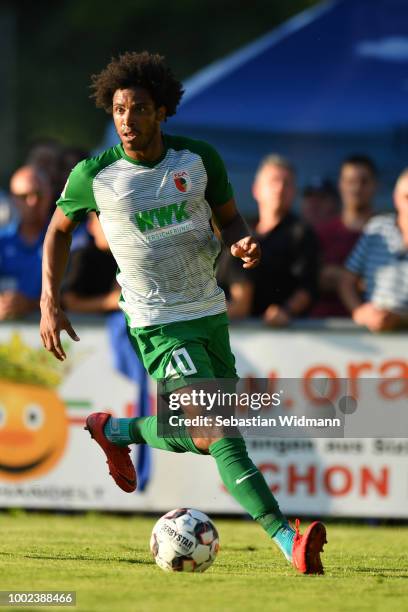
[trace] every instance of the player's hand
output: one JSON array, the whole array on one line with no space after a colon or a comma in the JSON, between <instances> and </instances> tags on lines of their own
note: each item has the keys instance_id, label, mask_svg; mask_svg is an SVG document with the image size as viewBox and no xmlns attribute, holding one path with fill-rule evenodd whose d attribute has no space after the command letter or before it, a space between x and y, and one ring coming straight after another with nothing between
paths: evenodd
<instances>
[{"instance_id":1,"label":"player's hand","mask_svg":"<svg viewBox=\"0 0 408 612\"><path fill-rule=\"evenodd\" d=\"M259 264L261 257L261 252L259 243L257 242L255 238L251 236L246 236L248 237L243 238L231 246L231 254L235 257L240 258L244 261L243 267L250 269L255 268Z\"/></svg>"},{"instance_id":2,"label":"player's hand","mask_svg":"<svg viewBox=\"0 0 408 612\"><path fill-rule=\"evenodd\" d=\"M44 348L51 352L58 360L63 361L67 358L61 343L60 334L64 329L75 342L80 340L62 309L59 306L52 302L41 300L41 314L40 333Z\"/></svg>"},{"instance_id":3,"label":"player's hand","mask_svg":"<svg viewBox=\"0 0 408 612\"><path fill-rule=\"evenodd\" d=\"M263 314L263 319L265 323L271 326L276 327L282 327L288 325L290 321L290 318L287 312L282 308L274 304L270 304Z\"/></svg>"}]
</instances>

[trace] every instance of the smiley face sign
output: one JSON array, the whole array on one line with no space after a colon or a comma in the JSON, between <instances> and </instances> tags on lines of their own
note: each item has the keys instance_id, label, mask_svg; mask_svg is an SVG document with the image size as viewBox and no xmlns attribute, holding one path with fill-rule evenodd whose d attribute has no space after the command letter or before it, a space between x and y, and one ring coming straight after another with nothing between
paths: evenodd
<instances>
[{"instance_id":1,"label":"smiley face sign","mask_svg":"<svg viewBox=\"0 0 408 612\"><path fill-rule=\"evenodd\" d=\"M0 379L0 479L13 482L21 481L42 476L48 472L56 465L63 455L66 446L68 435L68 423L64 405L54 390L39 385L25 384Z\"/></svg>"}]
</instances>

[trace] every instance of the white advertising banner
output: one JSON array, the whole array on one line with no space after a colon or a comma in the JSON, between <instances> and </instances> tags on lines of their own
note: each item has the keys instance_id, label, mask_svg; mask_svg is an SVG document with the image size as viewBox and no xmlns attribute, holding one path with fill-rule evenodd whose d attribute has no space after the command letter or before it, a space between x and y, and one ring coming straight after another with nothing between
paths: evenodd
<instances>
[{"instance_id":1,"label":"white advertising banner","mask_svg":"<svg viewBox=\"0 0 408 612\"><path fill-rule=\"evenodd\" d=\"M208 512L239 513L243 511L224 489L211 457L153 451L151 477L145 491L128 494L121 491L109 476L102 451L83 428L86 416L93 411L108 411L117 416L132 416L137 393L134 383L114 370L108 338L104 326L81 322L75 326L82 342L69 344L68 359L64 364L45 358L36 324L0 324L0 507L121 510L126 511L165 511L174 507L193 506ZM248 438L248 451L262 472L284 511L290 514L384 517L408 517L408 439L377 438L362 439L302 439ZM362 378L408 378L407 344L408 334L373 335L348 328L343 329L270 331L255 325L242 325L231 329L231 342L240 376L260 378L297 378L305 394L311 391L314 378L349 378L357 386Z\"/></svg>"}]
</instances>

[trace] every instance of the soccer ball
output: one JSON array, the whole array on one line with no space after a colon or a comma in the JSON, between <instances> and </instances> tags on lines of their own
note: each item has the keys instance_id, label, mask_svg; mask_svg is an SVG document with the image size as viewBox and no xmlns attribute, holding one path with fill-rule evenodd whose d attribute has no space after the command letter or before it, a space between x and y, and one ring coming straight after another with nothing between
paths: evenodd
<instances>
[{"instance_id":1,"label":"soccer ball","mask_svg":"<svg viewBox=\"0 0 408 612\"><path fill-rule=\"evenodd\" d=\"M170 511L160 518L153 528L150 541L150 549L158 566L166 571L203 572L208 569L215 559L219 548L219 538L217 530L208 516L202 512L194 509L183 508Z\"/></svg>"}]
</instances>

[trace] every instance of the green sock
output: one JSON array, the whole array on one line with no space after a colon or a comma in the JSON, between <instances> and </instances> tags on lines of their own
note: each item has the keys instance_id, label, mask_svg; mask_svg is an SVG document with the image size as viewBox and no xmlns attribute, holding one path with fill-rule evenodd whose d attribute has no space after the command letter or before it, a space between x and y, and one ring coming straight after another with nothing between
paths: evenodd
<instances>
[{"instance_id":1,"label":"green sock","mask_svg":"<svg viewBox=\"0 0 408 612\"><path fill-rule=\"evenodd\" d=\"M129 434L133 444L145 443L154 448L180 453L191 452L201 454L194 444L190 436L184 426L180 426L176 436L159 437L157 430L157 416L150 416L148 417L137 417L130 420L129 427Z\"/></svg>"},{"instance_id":2,"label":"green sock","mask_svg":"<svg viewBox=\"0 0 408 612\"><path fill-rule=\"evenodd\" d=\"M288 523L279 508L278 504L266 483L262 475L248 456L245 443L242 438L224 438L210 445L209 451L216 461L219 473L228 491L252 517L260 524L270 537L273 537L280 528ZM129 433L129 443L145 443L154 448L180 453L185 452L192 452L198 454L204 454L199 451L185 428L181 426L176 436L160 437L157 432L157 416L126 419Z\"/></svg>"},{"instance_id":3,"label":"green sock","mask_svg":"<svg viewBox=\"0 0 408 612\"><path fill-rule=\"evenodd\" d=\"M209 451L216 461L220 475L228 491L252 517L260 524L270 537L273 537L282 525L286 524L286 520L282 514L277 503L261 473L248 456L245 443L242 438L224 438L210 445Z\"/></svg>"}]
</instances>

